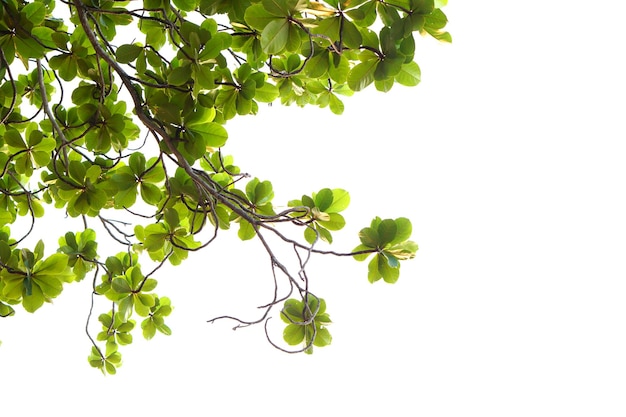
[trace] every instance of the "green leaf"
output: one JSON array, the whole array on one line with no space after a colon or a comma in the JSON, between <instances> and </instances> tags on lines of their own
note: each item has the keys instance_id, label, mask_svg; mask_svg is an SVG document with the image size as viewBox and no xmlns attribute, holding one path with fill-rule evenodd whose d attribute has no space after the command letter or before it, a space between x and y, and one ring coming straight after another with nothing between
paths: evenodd
<instances>
[{"instance_id":1,"label":"green leaf","mask_svg":"<svg viewBox=\"0 0 626 417\"><path fill-rule=\"evenodd\" d=\"M245 22L253 28L261 31L272 21L276 20L276 16L272 14L265 9L262 4L254 4L246 9L245 14Z\"/></svg>"},{"instance_id":2,"label":"green leaf","mask_svg":"<svg viewBox=\"0 0 626 417\"><path fill-rule=\"evenodd\" d=\"M261 36L261 45L265 53L272 55L282 52L285 48L289 39L289 32L290 22L286 19L278 19L276 20L272 20L263 30Z\"/></svg>"},{"instance_id":3,"label":"green leaf","mask_svg":"<svg viewBox=\"0 0 626 417\"><path fill-rule=\"evenodd\" d=\"M134 302L133 301L133 297L130 295L121 300L119 304L119 313L124 320L128 320L128 319L132 313L133 309Z\"/></svg>"},{"instance_id":4,"label":"green leaf","mask_svg":"<svg viewBox=\"0 0 626 417\"><path fill-rule=\"evenodd\" d=\"M363 261L367 259L371 254L371 252L367 253L365 253L354 255L353 256L355 260L359 261ZM352 250L353 253L367 250L371 250L373 248L360 244Z\"/></svg>"},{"instance_id":5,"label":"green leaf","mask_svg":"<svg viewBox=\"0 0 626 417\"><path fill-rule=\"evenodd\" d=\"M147 279L144 283L142 289L142 291L147 292L153 291L156 287L158 283L158 281L154 279Z\"/></svg>"},{"instance_id":6,"label":"green leaf","mask_svg":"<svg viewBox=\"0 0 626 417\"><path fill-rule=\"evenodd\" d=\"M392 255L396 258L400 260L405 260L414 258L416 253L418 249L418 245L414 242L410 241L404 241L404 242L394 245L386 249L385 252Z\"/></svg>"},{"instance_id":7,"label":"green leaf","mask_svg":"<svg viewBox=\"0 0 626 417\"><path fill-rule=\"evenodd\" d=\"M155 304L155 300L154 295L150 294L142 293L137 293L137 297L139 301L143 306L148 307L153 307Z\"/></svg>"},{"instance_id":8,"label":"green leaf","mask_svg":"<svg viewBox=\"0 0 626 417\"><path fill-rule=\"evenodd\" d=\"M381 279L382 277L379 271L379 266L378 268L380 255L375 255L371 260L368 265L368 280L371 284Z\"/></svg>"},{"instance_id":9,"label":"green leaf","mask_svg":"<svg viewBox=\"0 0 626 417\"><path fill-rule=\"evenodd\" d=\"M84 103L77 108L77 115L80 120L86 122L90 120L96 114L98 110L97 106L92 103Z\"/></svg>"},{"instance_id":10,"label":"green leaf","mask_svg":"<svg viewBox=\"0 0 626 417\"><path fill-rule=\"evenodd\" d=\"M410 238L412 231L412 226L410 220L404 217L395 219L396 229L397 227L396 236L390 243L395 244L403 242Z\"/></svg>"},{"instance_id":11,"label":"green leaf","mask_svg":"<svg viewBox=\"0 0 626 417\"><path fill-rule=\"evenodd\" d=\"M185 116L185 126L190 127L200 126L213 121L216 115L216 111L214 107L206 108L208 107L197 106L191 114Z\"/></svg>"},{"instance_id":12,"label":"green leaf","mask_svg":"<svg viewBox=\"0 0 626 417\"><path fill-rule=\"evenodd\" d=\"M168 224L169 228L173 230L174 229L179 226L180 222L180 218L177 210L176 210L172 208L169 208L165 210L164 215L165 222Z\"/></svg>"},{"instance_id":13,"label":"green leaf","mask_svg":"<svg viewBox=\"0 0 626 417\"><path fill-rule=\"evenodd\" d=\"M450 34L444 31L443 29L447 23L447 18L445 14L439 9L435 9L431 13L424 16L424 25L421 31L423 33L428 33L436 39L443 42L452 42L452 38Z\"/></svg>"},{"instance_id":14,"label":"green leaf","mask_svg":"<svg viewBox=\"0 0 626 417\"><path fill-rule=\"evenodd\" d=\"M328 208L332 205L334 197L331 189L325 188L316 193L314 197L315 205L321 212L326 212Z\"/></svg>"},{"instance_id":15,"label":"green leaf","mask_svg":"<svg viewBox=\"0 0 626 417\"><path fill-rule=\"evenodd\" d=\"M379 80L375 80L375 86L376 90L382 92L386 92L390 91L394 84L394 79L392 78L384 78L386 79Z\"/></svg>"},{"instance_id":16,"label":"green leaf","mask_svg":"<svg viewBox=\"0 0 626 417\"><path fill-rule=\"evenodd\" d=\"M116 338L117 338L117 342L121 345L127 345L132 343L133 337L132 339L132 334L126 333L117 333Z\"/></svg>"},{"instance_id":17,"label":"green leaf","mask_svg":"<svg viewBox=\"0 0 626 417\"><path fill-rule=\"evenodd\" d=\"M156 332L156 327L152 318L146 318L146 319L142 321L141 327L142 329L142 333L145 339L148 340L152 339L155 336Z\"/></svg>"},{"instance_id":18,"label":"green leaf","mask_svg":"<svg viewBox=\"0 0 626 417\"><path fill-rule=\"evenodd\" d=\"M329 94L329 107L332 112L337 115L341 115L343 113L344 109L344 105L342 101L334 94L330 93L332 94Z\"/></svg>"},{"instance_id":19,"label":"green leaf","mask_svg":"<svg viewBox=\"0 0 626 417\"><path fill-rule=\"evenodd\" d=\"M283 332L283 337L286 343L293 346L302 343L305 337L305 326L293 324L288 324Z\"/></svg>"},{"instance_id":20,"label":"green leaf","mask_svg":"<svg viewBox=\"0 0 626 417\"><path fill-rule=\"evenodd\" d=\"M340 212L344 210L348 207L350 202L350 198L349 194L346 190L340 189L333 189L332 192L333 197L331 205L324 210L328 213L336 213Z\"/></svg>"},{"instance_id":21,"label":"green leaf","mask_svg":"<svg viewBox=\"0 0 626 417\"><path fill-rule=\"evenodd\" d=\"M143 182L140 186L140 194L143 200L147 203L152 205L156 205L160 201L162 196L161 189L153 184Z\"/></svg>"},{"instance_id":22,"label":"green leaf","mask_svg":"<svg viewBox=\"0 0 626 417\"><path fill-rule=\"evenodd\" d=\"M398 280L399 276L399 265L395 267L390 266L388 261L386 257L382 255L377 256L378 269L380 276L382 276L383 280L388 283L394 283Z\"/></svg>"},{"instance_id":23,"label":"green leaf","mask_svg":"<svg viewBox=\"0 0 626 417\"><path fill-rule=\"evenodd\" d=\"M115 375L117 371L117 370L114 364L108 361L105 361L104 364L105 369L107 373L111 375Z\"/></svg>"},{"instance_id":24,"label":"green leaf","mask_svg":"<svg viewBox=\"0 0 626 417\"><path fill-rule=\"evenodd\" d=\"M123 294L127 294L132 292L132 289L129 284L125 278L116 278L112 280L111 285L112 289L117 292Z\"/></svg>"},{"instance_id":25,"label":"green leaf","mask_svg":"<svg viewBox=\"0 0 626 417\"><path fill-rule=\"evenodd\" d=\"M395 221L391 219L384 219L379 225L377 230L379 238L378 243L379 241L379 246L383 246L393 241L396 237L397 227Z\"/></svg>"},{"instance_id":26,"label":"green leaf","mask_svg":"<svg viewBox=\"0 0 626 417\"><path fill-rule=\"evenodd\" d=\"M287 5L287 1L283 0L262 0L262 4L266 11L274 16L285 17L289 16L290 12L289 6Z\"/></svg>"},{"instance_id":27,"label":"green leaf","mask_svg":"<svg viewBox=\"0 0 626 417\"><path fill-rule=\"evenodd\" d=\"M32 292L23 296L22 304L24 308L27 312L33 313L42 306L45 300L44 294L41 289L37 286L32 286Z\"/></svg>"},{"instance_id":28,"label":"green leaf","mask_svg":"<svg viewBox=\"0 0 626 417\"><path fill-rule=\"evenodd\" d=\"M36 263L31 272L39 278L44 279L49 277L55 279L65 279L69 276L71 276L67 269L67 265L68 259L67 255L58 253L50 256L44 260Z\"/></svg>"},{"instance_id":29,"label":"green leaf","mask_svg":"<svg viewBox=\"0 0 626 417\"><path fill-rule=\"evenodd\" d=\"M10 129L5 132L4 139L5 143L11 147L18 149L26 149L27 147L21 135L16 129Z\"/></svg>"},{"instance_id":30,"label":"green leaf","mask_svg":"<svg viewBox=\"0 0 626 417\"><path fill-rule=\"evenodd\" d=\"M186 84L191 78L192 70L190 65L185 65L180 67L174 68L169 74L167 79L168 83L176 86L180 86Z\"/></svg>"},{"instance_id":31,"label":"green leaf","mask_svg":"<svg viewBox=\"0 0 626 417\"><path fill-rule=\"evenodd\" d=\"M83 183L85 177L86 171L86 170L85 166L81 163L77 161L70 161L69 168L69 173L72 178L80 182L81 183Z\"/></svg>"},{"instance_id":32,"label":"green leaf","mask_svg":"<svg viewBox=\"0 0 626 417\"><path fill-rule=\"evenodd\" d=\"M32 2L25 5L21 12L21 14L31 22L34 26L41 25L44 20L46 12L45 5L41 2Z\"/></svg>"},{"instance_id":33,"label":"green leaf","mask_svg":"<svg viewBox=\"0 0 626 417\"><path fill-rule=\"evenodd\" d=\"M256 236L256 232L252 224L247 221L243 219L241 219L239 225L238 237L243 241L252 239Z\"/></svg>"},{"instance_id":34,"label":"green leaf","mask_svg":"<svg viewBox=\"0 0 626 417\"><path fill-rule=\"evenodd\" d=\"M403 64L399 73L395 76L395 80L402 85L411 87L418 85L421 79L421 72L419 67L416 62L413 61L407 64Z\"/></svg>"},{"instance_id":35,"label":"green leaf","mask_svg":"<svg viewBox=\"0 0 626 417\"><path fill-rule=\"evenodd\" d=\"M66 42L63 41L57 37L59 34L53 30L48 27L44 26L40 26L32 29L31 34L36 39L47 48L53 48L57 47L57 42L56 44L55 39L60 41L60 48L65 49Z\"/></svg>"},{"instance_id":36,"label":"green leaf","mask_svg":"<svg viewBox=\"0 0 626 417\"><path fill-rule=\"evenodd\" d=\"M129 166L132 170L135 175L142 175L145 170L146 162L145 157L142 153L138 152L134 152L134 153L130 155L129 162Z\"/></svg>"},{"instance_id":37,"label":"green leaf","mask_svg":"<svg viewBox=\"0 0 626 417\"><path fill-rule=\"evenodd\" d=\"M323 327L317 329L316 336L313 342L313 345L319 347L323 347L331 344L332 340L332 337L330 333L327 328Z\"/></svg>"},{"instance_id":38,"label":"green leaf","mask_svg":"<svg viewBox=\"0 0 626 417\"><path fill-rule=\"evenodd\" d=\"M369 227L367 228L363 228L359 233L359 237L362 243L365 247L372 248L376 248L379 246L380 238L377 231L373 228Z\"/></svg>"},{"instance_id":39,"label":"green leaf","mask_svg":"<svg viewBox=\"0 0 626 417\"><path fill-rule=\"evenodd\" d=\"M139 293L141 294L133 294L134 302L133 300L133 305L135 308L135 312L141 317L148 317L150 314L150 307L145 304L140 300L140 296L144 296L149 294L143 294Z\"/></svg>"},{"instance_id":40,"label":"green leaf","mask_svg":"<svg viewBox=\"0 0 626 417\"><path fill-rule=\"evenodd\" d=\"M371 59L364 62L358 64L349 72L347 80L349 85L351 89L355 91L359 91L363 89L369 85L374 81L374 74L377 68L378 64L378 60L374 59Z\"/></svg>"},{"instance_id":41,"label":"green leaf","mask_svg":"<svg viewBox=\"0 0 626 417\"><path fill-rule=\"evenodd\" d=\"M329 221L319 221L320 225L321 225L327 229L332 231L336 231L342 229L346 224L345 220L343 216L337 213L329 213Z\"/></svg>"},{"instance_id":42,"label":"green leaf","mask_svg":"<svg viewBox=\"0 0 626 417\"><path fill-rule=\"evenodd\" d=\"M261 181L255 188L255 198L254 203L258 206L265 204L272 200L274 196L273 188L271 182L267 181Z\"/></svg>"},{"instance_id":43,"label":"green leaf","mask_svg":"<svg viewBox=\"0 0 626 417\"><path fill-rule=\"evenodd\" d=\"M343 25L343 30L342 34L343 40L345 44L348 48L354 49L358 49L360 47L362 40L361 34L355 24L348 20L344 18Z\"/></svg>"},{"instance_id":44,"label":"green leaf","mask_svg":"<svg viewBox=\"0 0 626 417\"><path fill-rule=\"evenodd\" d=\"M127 280L133 289L137 290L145 278L142 273L139 265L135 265L128 268L125 275Z\"/></svg>"},{"instance_id":45,"label":"green leaf","mask_svg":"<svg viewBox=\"0 0 626 417\"><path fill-rule=\"evenodd\" d=\"M222 125L212 122L206 125L206 129L204 130L205 138L207 146L218 148L224 146L228 138L228 134L226 130Z\"/></svg>"},{"instance_id":46,"label":"green leaf","mask_svg":"<svg viewBox=\"0 0 626 417\"><path fill-rule=\"evenodd\" d=\"M189 12L194 10L197 6L197 1L195 0L172 0L175 6L184 11L185 11Z\"/></svg>"},{"instance_id":47,"label":"green leaf","mask_svg":"<svg viewBox=\"0 0 626 417\"><path fill-rule=\"evenodd\" d=\"M318 235L314 226L307 226L304 231L304 235L305 239L309 244L313 244L318 238Z\"/></svg>"},{"instance_id":48,"label":"green leaf","mask_svg":"<svg viewBox=\"0 0 626 417\"><path fill-rule=\"evenodd\" d=\"M382 254L387 261L387 263L390 267L395 268L399 268L400 264L398 259L394 255L387 251L383 251Z\"/></svg>"},{"instance_id":49,"label":"green leaf","mask_svg":"<svg viewBox=\"0 0 626 417\"><path fill-rule=\"evenodd\" d=\"M275 100L279 95L279 91L276 86L266 82L262 87L257 87L255 93L255 97L254 95L255 100L262 102L269 103Z\"/></svg>"},{"instance_id":50,"label":"green leaf","mask_svg":"<svg viewBox=\"0 0 626 417\"><path fill-rule=\"evenodd\" d=\"M308 305L311 313L316 315L315 316L319 314L323 314L326 310L326 304L324 299L317 298L317 297L312 294L309 294L308 301ZM307 316L308 318L308 314L307 312Z\"/></svg>"},{"instance_id":51,"label":"green leaf","mask_svg":"<svg viewBox=\"0 0 626 417\"><path fill-rule=\"evenodd\" d=\"M133 44L123 44L118 47L116 51L116 60L120 63L126 64L135 61L139 55L143 51L143 47Z\"/></svg>"},{"instance_id":52,"label":"green leaf","mask_svg":"<svg viewBox=\"0 0 626 417\"><path fill-rule=\"evenodd\" d=\"M157 330L163 334L166 335L171 335L172 333L171 329L166 325L164 324L160 324L162 325L157 326Z\"/></svg>"},{"instance_id":53,"label":"green leaf","mask_svg":"<svg viewBox=\"0 0 626 417\"><path fill-rule=\"evenodd\" d=\"M303 304L300 300L294 299L289 299L285 301L283 309L281 312L281 319L286 323L302 321L302 316Z\"/></svg>"},{"instance_id":54,"label":"green leaf","mask_svg":"<svg viewBox=\"0 0 626 417\"><path fill-rule=\"evenodd\" d=\"M14 315L15 312L13 308L10 306L1 302L0 303L0 317L8 317Z\"/></svg>"},{"instance_id":55,"label":"green leaf","mask_svg":"<svg viewBox=\"0 0 626 417\"><path fill-rule=\"evenodd\" d=\"M319 225L316 228L319 234L321 239L329 244L333 242L333 239L331 234L328 229L325 228Z\"/></svg>"},{"instance_id":56,"label":"green leaf","mask_svg":"<svg viewBox=\"0 0 626 417\"><path fill-rule=\"evenodd\" d=\"M312 208L316 206L314 201L311 197L304 195L302 197L301 204L307 207Z\"/></svg>"}]
</instances>

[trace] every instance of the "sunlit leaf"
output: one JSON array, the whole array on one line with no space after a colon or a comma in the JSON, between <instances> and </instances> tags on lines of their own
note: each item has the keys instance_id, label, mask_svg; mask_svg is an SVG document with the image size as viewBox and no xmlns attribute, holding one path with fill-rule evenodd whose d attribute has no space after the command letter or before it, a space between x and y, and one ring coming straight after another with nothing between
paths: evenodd
<instances>
[{"instance_id":1,"label":"sunlit leaf","mask_svg":"<svg viewBox=\"0 0 626 417\"><path fill-rule=\"evenodd\" d=\"M290 345L296 345L300 344L304 340L305 334L305 326L293 324L288 324L283 333L283 337L285 341Z\"/></svg>"}]
</instances>

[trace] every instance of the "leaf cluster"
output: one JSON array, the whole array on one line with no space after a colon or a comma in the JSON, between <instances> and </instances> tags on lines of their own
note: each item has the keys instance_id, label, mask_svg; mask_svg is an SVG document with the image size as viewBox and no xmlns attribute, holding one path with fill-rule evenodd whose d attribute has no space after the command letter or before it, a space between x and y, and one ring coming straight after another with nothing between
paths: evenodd
<instances>
[{"instance_id":1,"label":"leaf cluster","mask_svg":"<svg viewBox=\"0 0 626 417\"><path fill-rule=\"evenodd\" d=\"M304 194L300 200L292 200L288 203L290 207L300 208L301 207L306 210L303 214L296 212L292 215L305 223L306 227L304 233L305 240L310 244L314 244L319 239L331 244L333 240L330 231L337 231L342 229L346 223L344 217L339 213L348 207L350 201L350 197L348 192L342 189L333 189L325 188L316 193L312 193L311 197Z\"/></svg>"},{"instance_id":2,"label":"leaf cluster","mask_svg":"<svg viewBox=\"0 0 626 417\"><path fill-rule=\"evenodd\" d=\"M359 234L361 244L352 252L343 253L319 249L318 244L332 244L333 234L345 227L344 211L351 201L347 190L328 187L281 205L274 202L273 182L248 175L223 150L229 139L226 122L258 112L261 103L315 105L340 115L345 108L341 98L371 86L386 93L396 84L414 86L420 82L420 68L414 60L416 33L449 42L442 0L324 0L146 0L139 2L104 0L1 0L0 13L0 317L14 316L17 304L30 313L61 294L65 284L93 276L93 303L107 306L99 316L101 327L93 342L89 363L107 373L114 373L121 362L120 346L130 344L137 319L144 337L172 333L163 320L171 311L171 301L154 293L161 268L167 263L176 266L217 239L218 234L235 226L241 241L257 239L269 258L275 286L259 320L246 321L227 316L243 325L266 321L272 308L282 304L281 317L286 321L285 342L290 345L305 343L305 352L330 343L324 301L310 294L306 266L313 254L353 256L360 261L373 254L367 279L396 282L402 260L413 258L418 246L408 240L412 230L408 219L376 219ZM68 216L53 253L46 256L42 240L30 246L29 239L38 233L39 219L57 208ZM296 268L288 267L268 236L293 249ZM105 254L105 239L123 247L116 255ZM290 238L289 230L303 231L304 240ZM288 285L286 293L279 292L279 277ZM15 232L18 223L26 223L23 235ZM289 297L295 292L301 294L301 301Z\"/></svg>"},{"instance_id":3,"label":"leaf cluster","mask_svg":"<svg viewBox=\"0 0 626 417\"><path fill-rule=\"evenodd\" d=\"M292 345L304 344L303 351L308 354L313 354L313 346L322 347L330 345L332 338L326 326L331 323L330 317L326 312L326 304L324 300L316 297L310 292L304 300L290 299L286 300L281 311L281 318L287 325L284 330L283 337L286 343Z\"/></svg>"},{"instance_id":4,"label":"leaf cluster","mask_svg":"<svg viewBox=\"0 0 626 417\"><path fill-rule=\"evenodd\" d=\"M363 261L369 257L372 250L375 254L368 265L368 280L373 283L381 279L388 283L394 283L398 280L400 271L400 261L414 258L419 246L415 242L408 240L412 232L411 222L407 218L387 219L382 220L377 216L371 223L370 227L363 228L359 233L360 243L353 251L355 260Z\"/></svg>"}]
</instances>

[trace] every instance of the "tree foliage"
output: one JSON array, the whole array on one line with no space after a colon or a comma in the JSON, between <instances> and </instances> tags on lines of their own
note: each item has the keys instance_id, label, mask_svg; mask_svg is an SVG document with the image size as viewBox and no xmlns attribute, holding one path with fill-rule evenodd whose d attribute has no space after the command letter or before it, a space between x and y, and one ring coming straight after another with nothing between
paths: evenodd
<instances>
[{"instance_id":1,"label":"tree foliage","mask_svg":"<svg viewBox=\"0 0 626 417\"><path fill-rule=\"evenodd\" d=\"M315 105L340 115L344 108L341 98L372 85L379 91L388 92L395 83L412 87L420 82L420 70L415 60L415 32L449 42L442 0L236 0L155 0L133 1L101 0L0 0L0 317L13 316L17 304L30 313L61 294L65 285L89 277L93 280L92 309L95 299L108 300L108 306L98 317L100 331L87 333L93 344L88 363L106 373L115 373L122 360L118 347L131 343L138 319L144 338L172 332L164 322L172 310L170 299L156 293L158 273L163 264L180 265L191 251L199 251L214 241L220 231L235 228L240 240L259 239L271 261L271 275L288 283L288 291L276 292L259 319L247 321L225 315L241 326L266 322L273 308L281 308L285 342L308 353L331 342L325 302L311 291L305 265L313 254L351 256L361 261L369 257L368 280L397 281L401 262L414 256L418 246L410 240L411 224L407 218L375 219L359 233L360 243L352 252L342 253L319 248L346 224L342 212L351 201L347 190L327 188L288 202L287 209L273 203L273 183L246 175L222 150L229 137L224 124L235 117L257 113L260 103ZM65 232L49 254L42 240L29 244L47 210L58 209L82 221L82 228ZM299 267L289 269L267 237L272 236L290 248ZM100 243L108 238L120 246L116 253L102 253ZM26 223L26 232L18 234L13 226ZM268 336L273 346L288 351Z\"/></svg>"}]
</instances>

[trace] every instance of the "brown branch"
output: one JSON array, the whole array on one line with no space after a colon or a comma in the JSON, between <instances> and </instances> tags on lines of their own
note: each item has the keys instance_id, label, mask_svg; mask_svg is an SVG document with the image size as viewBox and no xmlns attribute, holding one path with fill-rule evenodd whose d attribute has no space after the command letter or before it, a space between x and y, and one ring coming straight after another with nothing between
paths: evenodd
<instances>
[{"instance_id":1,"label":"brown branch","mask_svg":"<svg viewBox=\"0 0 626 417\"><path fill-rule=\"evenodd\" d=\"M66 169L66 174L69 167L69 161L66 148L68 141L63 132L57 121L55 116L50 109L44 81L43 70L40 59L36 60L37 65L38 77L38 81L41 94L42 104L43 109L45 113L48 117L51 123L54 130L57 134L61 140L63 149L63 157Z\"/></svg>"}]
</instances>

